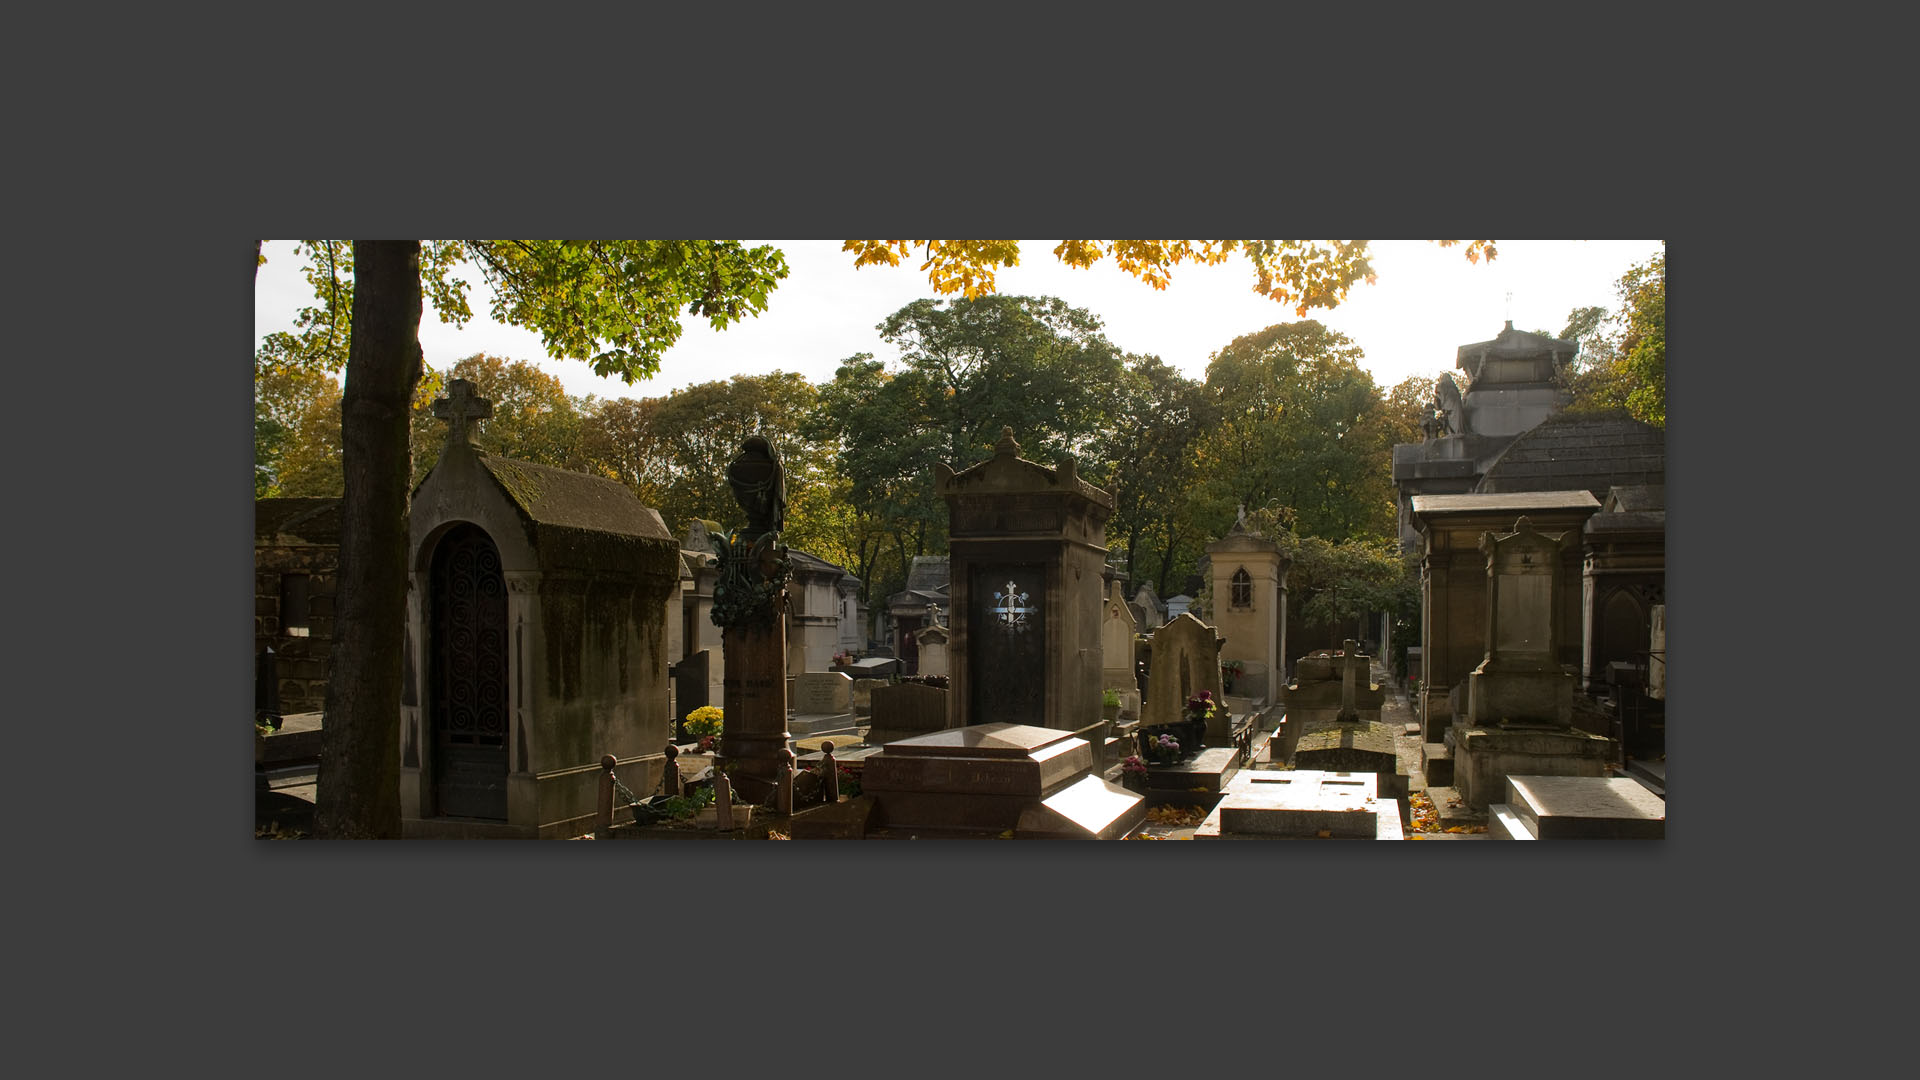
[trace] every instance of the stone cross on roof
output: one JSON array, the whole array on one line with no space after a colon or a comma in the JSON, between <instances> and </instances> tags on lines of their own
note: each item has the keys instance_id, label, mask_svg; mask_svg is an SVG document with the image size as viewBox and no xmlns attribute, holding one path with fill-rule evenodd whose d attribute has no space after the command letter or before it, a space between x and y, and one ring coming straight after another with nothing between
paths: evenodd
<instances>
[{"instance_id":1,"label":"stone cross on roof","mask_svg":"<svg viewBox=\"0 0 1920 1080\"><path fill-rule=\"evenodd\" d=\"M492 416L491 401L474 393L474 385L470 380L454 379L448 385L449 396L435 401L432 407L433 416L449 421L448 445L473 446L473 433L471 421Z\"/></svg>"}]
</instances>

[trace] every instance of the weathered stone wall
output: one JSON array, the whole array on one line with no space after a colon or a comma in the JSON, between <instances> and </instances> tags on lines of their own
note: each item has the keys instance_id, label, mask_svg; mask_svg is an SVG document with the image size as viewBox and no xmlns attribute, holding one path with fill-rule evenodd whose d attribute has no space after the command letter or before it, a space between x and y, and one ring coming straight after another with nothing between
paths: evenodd
<instances>
[{"instance_id":1,"label":"weathered stone wall","mask_svg":"<svg viewBox=\"0 0 1920 1080\"><path fill-rule=\"evenodd\" d=\"M283 715L323 709L327 682L338 552L335 546L306 544L263 544L256 547L255 655L270 646L275 652L279 708ZM308 636L288 636L282 623L281 590L283 576L290 573L308 574Z\"/></svg>"}]
</instances>

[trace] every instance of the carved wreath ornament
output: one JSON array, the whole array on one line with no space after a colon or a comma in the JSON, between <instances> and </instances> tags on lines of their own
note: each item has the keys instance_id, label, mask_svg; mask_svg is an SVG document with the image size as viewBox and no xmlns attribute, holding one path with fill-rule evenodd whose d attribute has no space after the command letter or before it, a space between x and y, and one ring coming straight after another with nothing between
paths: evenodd
<instances>
[{"instance_id":1,"label":"carved wreath ornament","mask_svg":"<svg viewBox=\"0 0 1920 1080\"><path fill-rule=\"evenodd\" d=\"M710 541L718 557L720 574L714 588L714 599L710 617L713 623L723 629L770 625L782 611L786 583L790 575L790 561L777 533L768 532L750 546L743 542L737 531L725 538L711 537Z\"/></svg>"}]
</instances>

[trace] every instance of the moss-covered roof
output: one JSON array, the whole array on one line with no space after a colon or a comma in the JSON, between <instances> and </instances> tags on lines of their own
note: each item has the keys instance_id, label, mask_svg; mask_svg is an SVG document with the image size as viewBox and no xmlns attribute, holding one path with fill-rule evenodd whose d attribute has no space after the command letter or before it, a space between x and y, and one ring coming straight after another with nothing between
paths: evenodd
<instances>
[{"instance_id":1,"label":"moss-covered roof","mask_svg":"<svg viewBox=\"0 0 1920 1080\"><path fill-rule=\"evenodd\" d=\"M657 512L646 506L627 488L616 481L538 464L489 455L479 455L479 462L533 524L673 541Z\"/></svg>"}]
</instances>

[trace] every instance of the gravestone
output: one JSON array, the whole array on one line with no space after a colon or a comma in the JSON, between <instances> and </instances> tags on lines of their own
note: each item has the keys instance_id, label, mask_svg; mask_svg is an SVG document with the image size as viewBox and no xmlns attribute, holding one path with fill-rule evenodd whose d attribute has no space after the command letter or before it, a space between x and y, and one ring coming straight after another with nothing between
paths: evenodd
<instances>
[{"instance_id":1,"label":"gravestone","mask_svg":"<svg viewBox=\"0 0 1920 1080\"><path fill-rule=\"evenodd\" d=\"M787 721L788 731L793 738L798 739L830 733L851 733L858 723L852 706L853 680L842 672L808 672L792 677L790 688L792 712Z\"/></svg>"},{"instance_id":2,"label":"gravestone","mask_svg":"<svg viewBox=\"0 0 1920 1080\"><path fill-rule=\"evenodd\" d=\"M671 667L669 672L675 680L676 722L683 722L688 714L709 704L709 672L711 651L703 649L685 657ZM683 736L684 729L676 733Z\"/></svg>"},{"instance_id":3,"label":"gravestone","mask_svg":"<svg viewBox=\"0 0 1920 1080\"><path fill-rule=\"evenodd\" d=\"M1487 565L1486 655L1468 678L1467 717L1456 720L1447 735L1453 751L1455 785L1465 805L1480 811L1502 795L1509 775L1601 777L1615 757L1616 743L1612 739L1573 728L1572 708L1575 676L1561 658L1561 618L1564 533L1541 533L1524 514L1509 533L1484 532L1479 543Z\"/></svg>"},{"instance_id":4,"label":"gravestone","mask_svg":"<svg viewBox=\"0 0 1920 1080\"><path fill-rule=\"evenodd\" d=\"M1213 629L1188 612L1171 619L1152 634L1150 677L1141 720L1143 731L1180 725L1185 721L1185 702L1206 690L1221 707L1206 726L1205 739L1211 745L1228 745L1231 741L1230 718L1226 712L1219 662L1222 640Z\"/></svg>"},{"instance_id":5,"label":"gravestone","mask_svg":"<svg viewBox=\"0 0 1920 1080\"><path fill-rule=\"evenodd\" d=\"M897 685L881 686L872 690L870 724L865 740L870 747L946 729L949 723L948 708L949 691L921 683L902 683Z\"/></svg>"},{"instance_id":6,"label":"gravestone","mask_svg":"<svg viewBox=\"0 0 1920 1080\"><path fill-rule=\"evenodd\" d=\"M916 635L918 654L917 673L922 676L945 676L949 674L948 646L951 634L945 626L936 624L922 627Z\"/></svg>"},{"instance_id":7,"label":"gravestone","mask_svg":"<svg viewBox=\"0 0 1920 1080\"><path fill-rule=\"evenodd\" d=\"M411 497L407 559L410 569L397 754L402 836L440 837L573 837L591 830L597 815L600 760L609 754L648 791L663 774L673 718L668 714L666 601L680 586L679 546L656 513L616 481L492 455L472 445L472 423L492 411L467 380L455 379L435 411L449 422L446 449Z\"/></svg>"},{"instance_id":8,"label":"gravestone","mask_svg":"<svg viewBox=\"0 0 1920 1080\"><path fill-rule=\"evenodd\" d=\"M793 712L797 714L835 714L851 712L853 679L841 672L808 672L793 677L791 687Z\"/></svg>"},{"instance_id":9,"label":"gravestone","mask_svg":"<svg viewBox=\"0 0 1920 1080\"><path fill-rule=\"evenodd\" d=\"M1125 600L1121 583L1116 579L1109 586L1108 594L1103 603L1101 638L1102 664L1101 688L1137 692L1134 639L1137 632L1137 622L1132 608Z\"/></svg>"}]
</instances>

